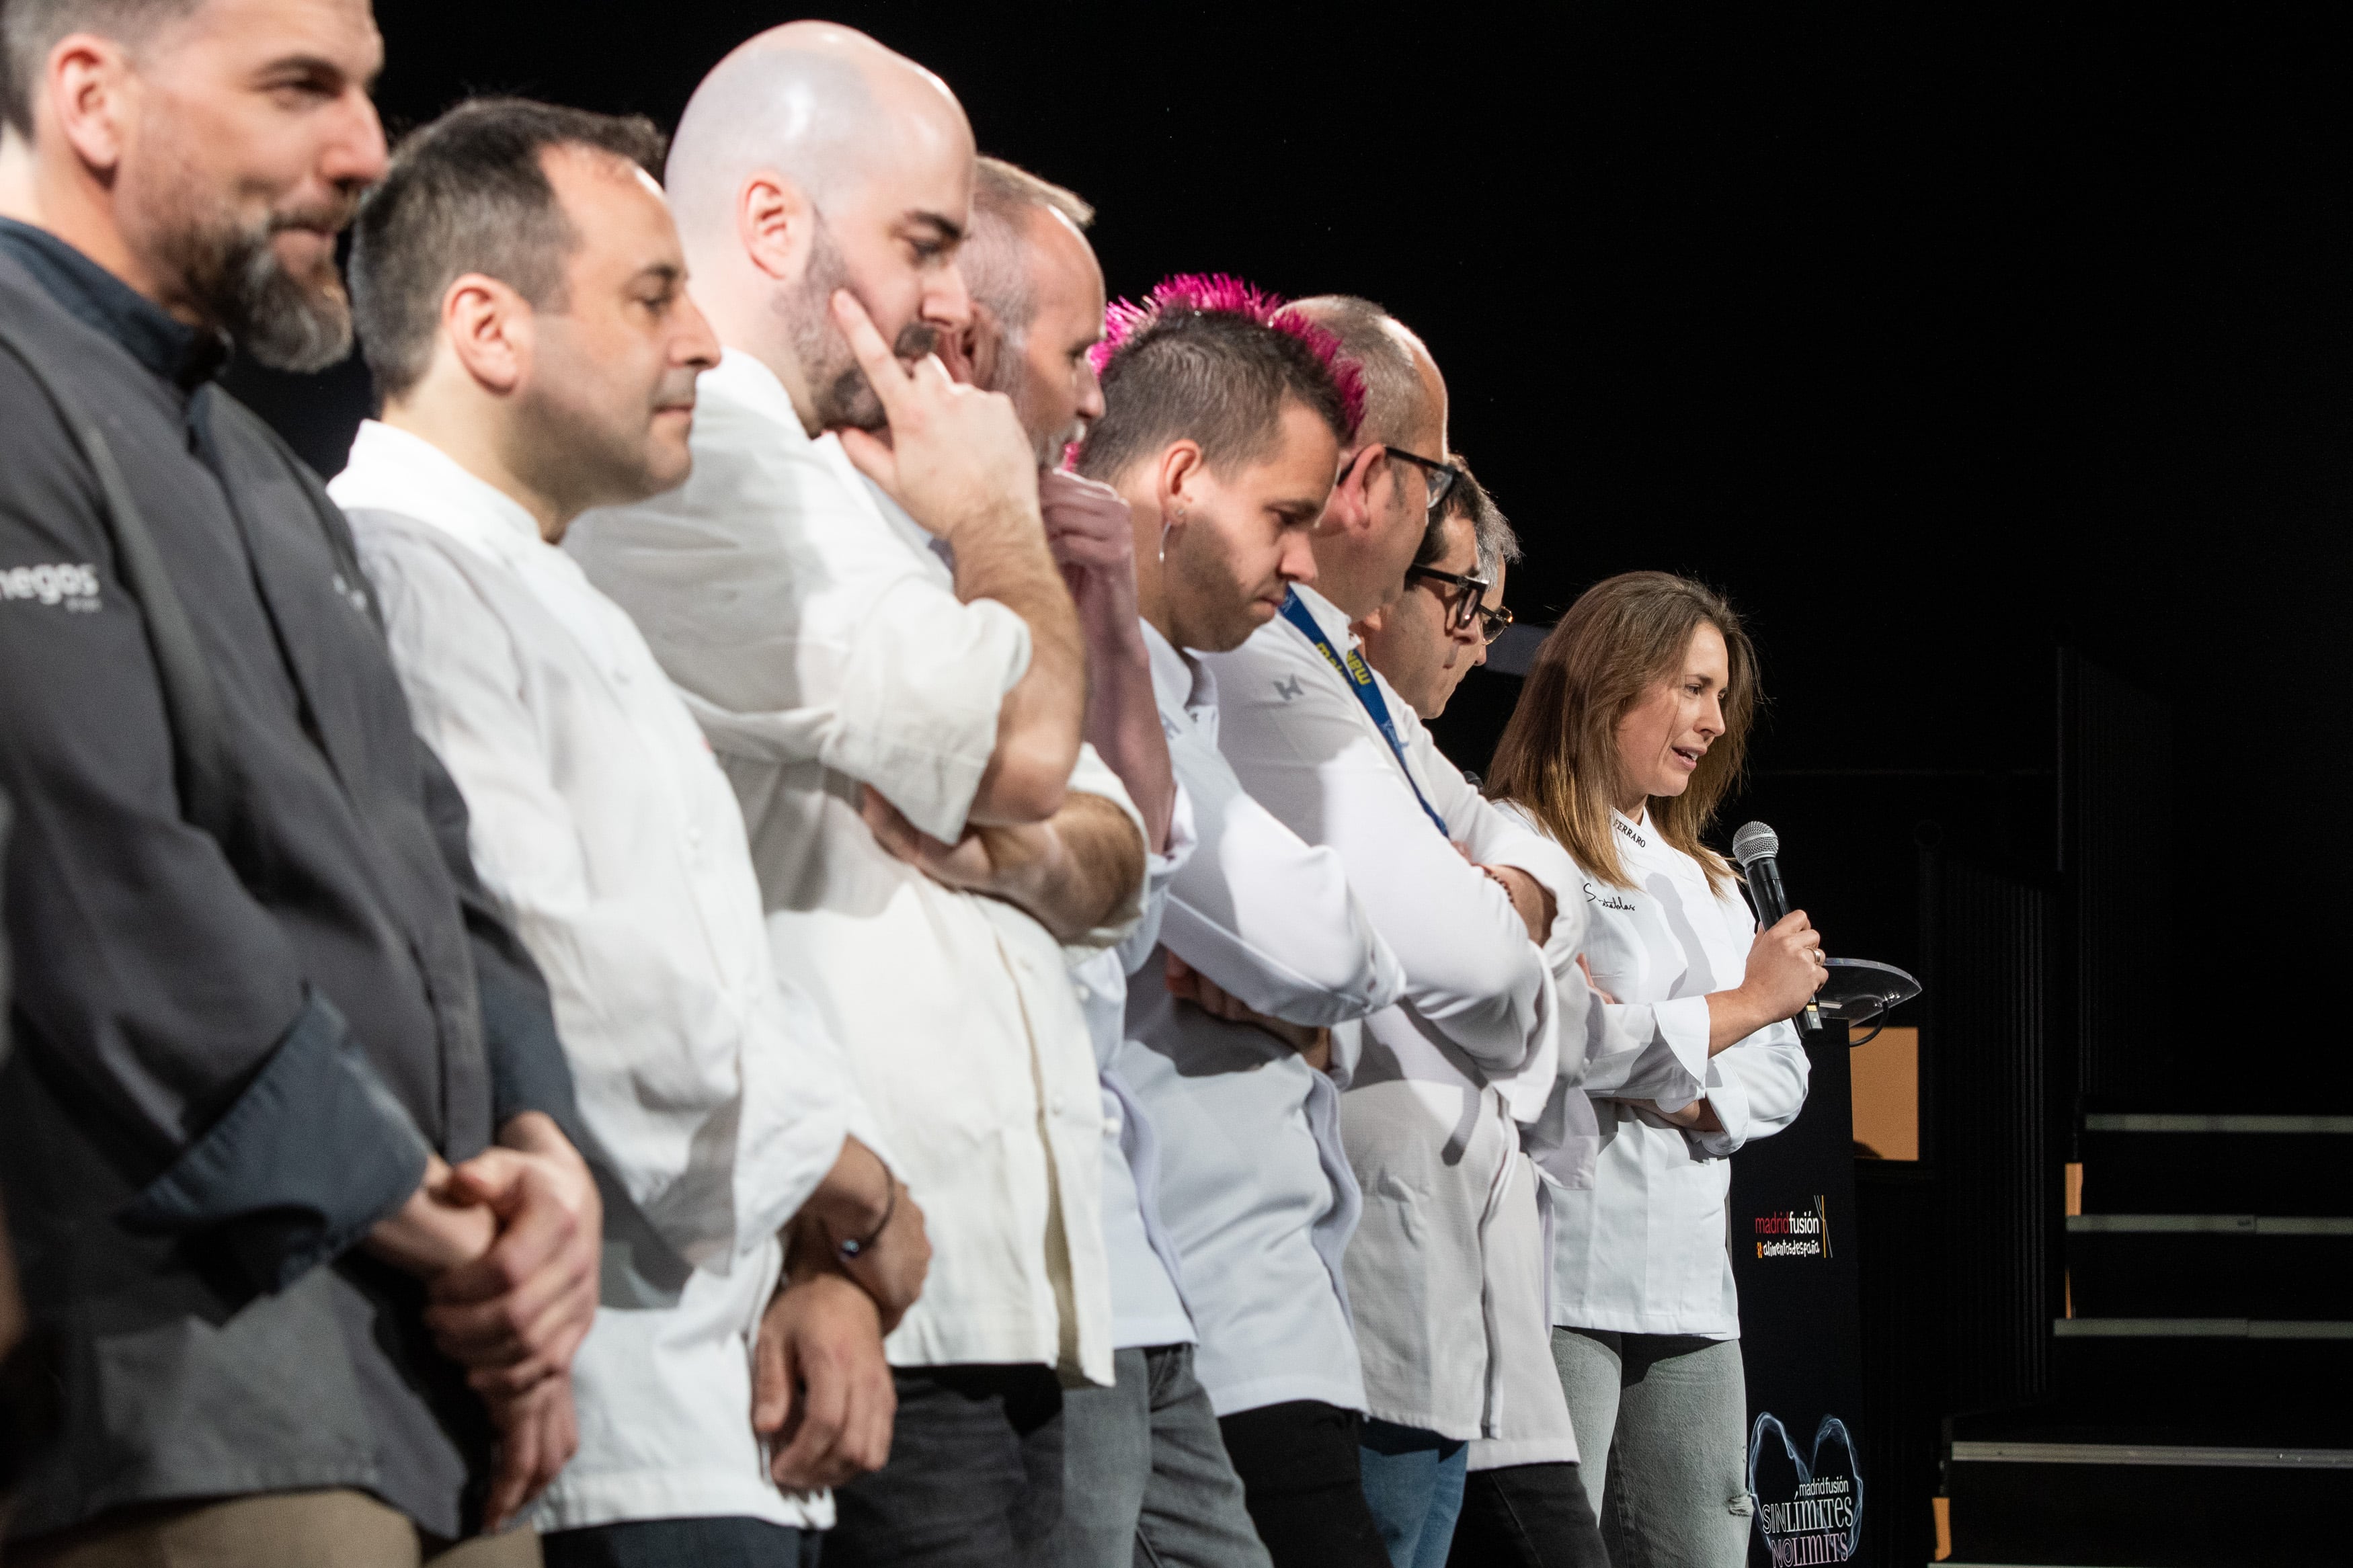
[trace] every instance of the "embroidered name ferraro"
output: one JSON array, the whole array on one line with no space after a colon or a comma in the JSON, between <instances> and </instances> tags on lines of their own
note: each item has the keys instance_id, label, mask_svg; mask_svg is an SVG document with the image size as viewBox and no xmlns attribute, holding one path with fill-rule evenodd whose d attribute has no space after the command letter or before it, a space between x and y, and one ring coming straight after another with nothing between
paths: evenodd
<instances>
[{"instance_id":1,"label":"embroidered name ferraro","mask_svg":"<svg viewBox=\"0 0 2353 1568\"><path fill-rule=\"evenodd\" d=\"M100 584L92 563L61 563L0 569L0 600L37 602L41 605L84 611L99 608Z\"/></svg>"}]
</instances>

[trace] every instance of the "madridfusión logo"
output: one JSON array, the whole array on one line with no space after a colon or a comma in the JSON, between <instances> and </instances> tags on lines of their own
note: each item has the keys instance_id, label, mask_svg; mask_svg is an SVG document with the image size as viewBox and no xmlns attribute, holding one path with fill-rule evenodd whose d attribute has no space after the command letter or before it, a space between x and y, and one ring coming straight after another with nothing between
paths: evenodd
<instances>
[{"instance_id":1,"label":"madridfusi\u00f3n logo","mask_svg":"<svg viewBox=\"0 0 2353 1568\"><path fill-rule=\"evenodd\" d=\"M1827 1258L1832 1254L1825 1196L1816 1194L1813 1207L1806 1210L1783 1210L1753 1216L1754 1239L1757 1258Z\"/></svg>"}]
</instances>

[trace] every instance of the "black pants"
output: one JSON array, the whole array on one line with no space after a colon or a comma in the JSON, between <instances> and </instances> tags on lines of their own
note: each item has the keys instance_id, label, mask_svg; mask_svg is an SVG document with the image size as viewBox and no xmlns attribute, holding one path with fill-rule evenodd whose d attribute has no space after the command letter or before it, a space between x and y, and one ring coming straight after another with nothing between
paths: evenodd
<instances>
[{"instance_id":1,"label":"black pants","mask_svg":"<svg viewBox=\"0 0 2353 1568\"><path fill-rule=\"evenodd\" d=\"M1583 1487L1580 1466L1569 1462L1507 1467L1470 1473L1447 1568L1609 1568L1609 1557L1598 1526L1596 1512Z\"/></svg>"},{"instance_id":2,"label":"black pants","mask_svg":"<svg viewBox=\"0 0 2353 1568\"><path fill-rule=\"evenodd\" d=\"M822 1535L741 1516L636 1521L544 1533L540 1540L545 1568L816 1568Z\"/></svg>"},{"instance_id":3,"label":"black pants","mask_svg":"<svg viewBox=\"0 0 2353 1568\"><path fill-rule=\"evenodd\" d=\"M994 1568L1024 1562L1060 1520L1064 1464L1061 1389L1051 1369L1033 1365L902 1368L894 1371L898 1406L891 1453L884 1468L836 1489L837 1525L825 1540L825 1568Z\"/></svg>"},{"instance_id":4,"label":"black pants","mask_svg":"<svg viewBox=\"0 0 2353 1568\"><path fill-rule=\"evenodd\" d=\"M1245 1504L1276 1568L1391 1568L1378 1530L1363 1493L1359 1453L1362 1415L1318 1402L1296 1400L1223 1417L1219 1423L1228 1454L1245 1488Z\"/></svg>"}]
</instances>

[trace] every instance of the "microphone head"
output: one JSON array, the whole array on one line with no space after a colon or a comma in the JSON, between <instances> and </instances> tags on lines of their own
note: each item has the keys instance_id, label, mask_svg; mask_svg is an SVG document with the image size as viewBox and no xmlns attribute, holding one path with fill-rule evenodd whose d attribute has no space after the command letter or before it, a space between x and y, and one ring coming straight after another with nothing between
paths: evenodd
<instances>
[{"instance_id":1,"label":"microphone head","mask_svg":"<svg viewBox=\"0 0 2353 1568\"><path fill-rule=\"evenodd\" d=\"M1757 859L1778 857L1779 844L1777 833L1767 825L1759 821L1751 821L1738 829L1733 837L1733 855L1736 862L1745 868Z\"/></svg>"}]
</instances>

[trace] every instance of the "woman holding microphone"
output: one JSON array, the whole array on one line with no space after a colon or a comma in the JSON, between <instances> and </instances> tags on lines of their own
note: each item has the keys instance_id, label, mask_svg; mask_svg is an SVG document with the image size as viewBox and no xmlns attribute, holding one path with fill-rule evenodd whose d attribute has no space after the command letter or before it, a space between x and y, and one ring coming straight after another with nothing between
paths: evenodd
<instances>
[{"instance_id":1,"label":"woman holding microphone","mask_svg":"<svg viewBox=\"0 0 2353 1568\"><path fill-rule=\"evenodd\" d=\"M1759 933L1730 866L1699 837L1737 777L1757 698L1755 653L1732 608L1708 588L1664 573L1632 573L1604 581L1585 593L1541 647L1494 758L1489 793L1563 846L1582 873L1588 921L1584 960L1607 1003L1581 1085L1599 1120L1599 1146L1590 1189L1555 1188L1554 1351L1613 1568L1736 1568L1745 1562L1753 1506L1745 1475L1746 1409L1736 1297L1727 1248L1728 1158L1746 1142L1788 1126L1806 1099L1809 1062L1789 1022L1825 978L1819 936L1800 911Z\"/></svg>"}]
</instances>

